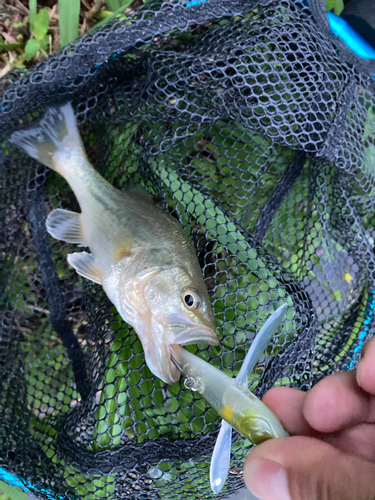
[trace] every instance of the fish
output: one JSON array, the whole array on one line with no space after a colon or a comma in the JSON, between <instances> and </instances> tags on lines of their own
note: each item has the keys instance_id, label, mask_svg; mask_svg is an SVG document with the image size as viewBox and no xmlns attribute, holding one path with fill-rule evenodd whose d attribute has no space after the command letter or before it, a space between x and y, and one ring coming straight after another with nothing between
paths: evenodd
<instances>
[{"instance_id":1,"label":"fish","mask_svg":"<svg viewBox=\"0 0 375 500\"><path fill-rule=\"evenodd\" d=\"M69 254L67 260L77 273L101 286L124 320L134 328L142 343L146 362L152 373L170 385L179 379L180 374L170 358L170 344L185 345L197 343L218 344L213 310L200 266L193 247L179 222L160 208L147 192L136 187L119 191L109 183L92 167L88 160L82 143L71 102L59 106L47 108L41 119L26 128L15 131L10 136L9 141L32 157L64 177L75 194L80 207L81 213L58 208L51 211L46 220L46 227L49 234L56 239L88 247L90 252L83 251Z\"/></svg>"},{"instance_id":2,"label":"fish","mask_svg":"<svg viewBox=\"0 0 375 500\"><path fill-rule=\"evenodd\" d=\"M273 438L284 437L288 436L277 416L254 395L248 390L248 375L254 367L282 321L287 304L283 304L269 317L254 340L247 354L236 378L232 378L205 361L179 346L171 345L171 358L182 375L186 377L185 384L187 388L198 392L203 398L223 419L220 431L215 445L210 468L210 484L214 493L218 494L224 485L229 469L231 445L231 428L235 429L256 445Z\"/></svg>"}]
</instances>

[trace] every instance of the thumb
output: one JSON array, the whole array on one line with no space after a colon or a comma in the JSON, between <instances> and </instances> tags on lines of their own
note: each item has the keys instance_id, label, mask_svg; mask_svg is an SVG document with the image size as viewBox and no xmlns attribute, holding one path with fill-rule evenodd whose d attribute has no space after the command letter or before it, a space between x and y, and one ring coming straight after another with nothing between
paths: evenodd
<instances>
[{"instance_id":1,"label":"thumb","mask_svg":"<svg viewBox=\"0 0 375 500\"><path fill-rule=\"evenodd\" d=\"M249 453L244 465L244 478L247 486L251 492L262 500L375 500L375 464L363 460L346 454L326 443L312 438L297 437L274 439L264 442Z\"/></svg>"}]
</instances>

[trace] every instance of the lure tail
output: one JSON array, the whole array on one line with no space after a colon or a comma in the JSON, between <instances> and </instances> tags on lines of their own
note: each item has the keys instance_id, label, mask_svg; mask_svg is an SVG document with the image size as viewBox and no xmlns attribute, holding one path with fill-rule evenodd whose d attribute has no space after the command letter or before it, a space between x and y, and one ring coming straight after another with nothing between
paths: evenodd
<instances>
[{"instance_id":1,"label":"lure tail","mask_svg":"<svg viewBox=\"0 0 375 500\"><path fill-rule=\"evenodd\" d=\"M72 149L85 156L85 154L76 123L76 119L71 104L68 103L62 106L54 108L48 108L41 119L27 128L14 132L10 137L10 142L15 144L29 155L40 162L63 175L61 168L65 158L71 153Z\"/></svg>"},{"instance_id":2,"label":"lure tail","mask_svg":"<svg viewBox=\"0 0 375 500\"><path fill-rule=\"evenodd\" d=\"M283 304L269 317L253 341L235 381L235 385L239 387L248 388L248 376L258 362L263 352L267 347L273 336L276 330L281 323L285 312L287 308L287 304ZM231 440L232 426L223 419L212 457L210 469L210 482L212 491L217 495L223 487L227 477L229 468L231 448ZM279 437L282 436L283 429L280 427L281 432Z\"/></svg>"}]
</instances>

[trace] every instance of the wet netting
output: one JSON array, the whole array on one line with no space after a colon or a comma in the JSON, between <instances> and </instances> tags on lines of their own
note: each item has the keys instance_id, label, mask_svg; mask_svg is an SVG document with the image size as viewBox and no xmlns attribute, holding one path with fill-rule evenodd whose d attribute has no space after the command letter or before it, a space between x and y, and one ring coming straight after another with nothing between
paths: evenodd
<instances>
[{"instance_id":1,"label":"wet netting","mask_svg":"<svg viewBox=\"0 0 375 500\"><path fill-rule=\"evenodd\" d=\"M197 252L214 310L219 346L193 345L188 348L231 376L236 374L256 332L280 304L288 303L286 319L248 383L259 398L273 385L288 385L306 390L327 374L355 366L364 340L373 335L372 310L374 306L375 122L374 66L355 58L329 30L323 1L310 1L310 7L292 0L154 0L84 36L30 69L8 73L1 81L1 112L0 321L0 468L17 477L40 498L69 499L188 499L213 497L208 480L210 460L218 431L219 417L197 394L186 389L182 381L169 386L153 376L145 363L141 342L107 298L101 287L80 277L67 263L66 254L83 249L51 238L45 228L46 215L54 208L81 211L69 186L62 177L34 161L7 141L10 133L42 115L45 107L71 100L90 161L109 182L123 190L130 181L142 184L161 206L180 221ZM220 499L243 487L242 464L252 444L234 432L229 477Z\"/></svg>"}]
</instances>

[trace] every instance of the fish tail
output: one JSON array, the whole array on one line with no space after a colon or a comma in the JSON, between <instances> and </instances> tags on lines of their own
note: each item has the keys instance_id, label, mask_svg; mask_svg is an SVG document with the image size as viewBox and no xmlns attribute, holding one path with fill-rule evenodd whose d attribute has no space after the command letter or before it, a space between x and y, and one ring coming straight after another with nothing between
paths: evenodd
<instances>
[{"instance_id":1,"label":"fish tail","mask_svg":"<svg viewBox=\"0 0 375 500\"><path fill-rule=\"evenodd\" d=\"M64 161L64 157L67 157L68 151L71 152L72 148L76 149L80 154L85 155L76 122L74 112L70 103L60 106L47 108L42 118L27 128L12 133L9 140L32 157L47 166L61 174L61 165Z\"/></svg>"}]
</instances>

